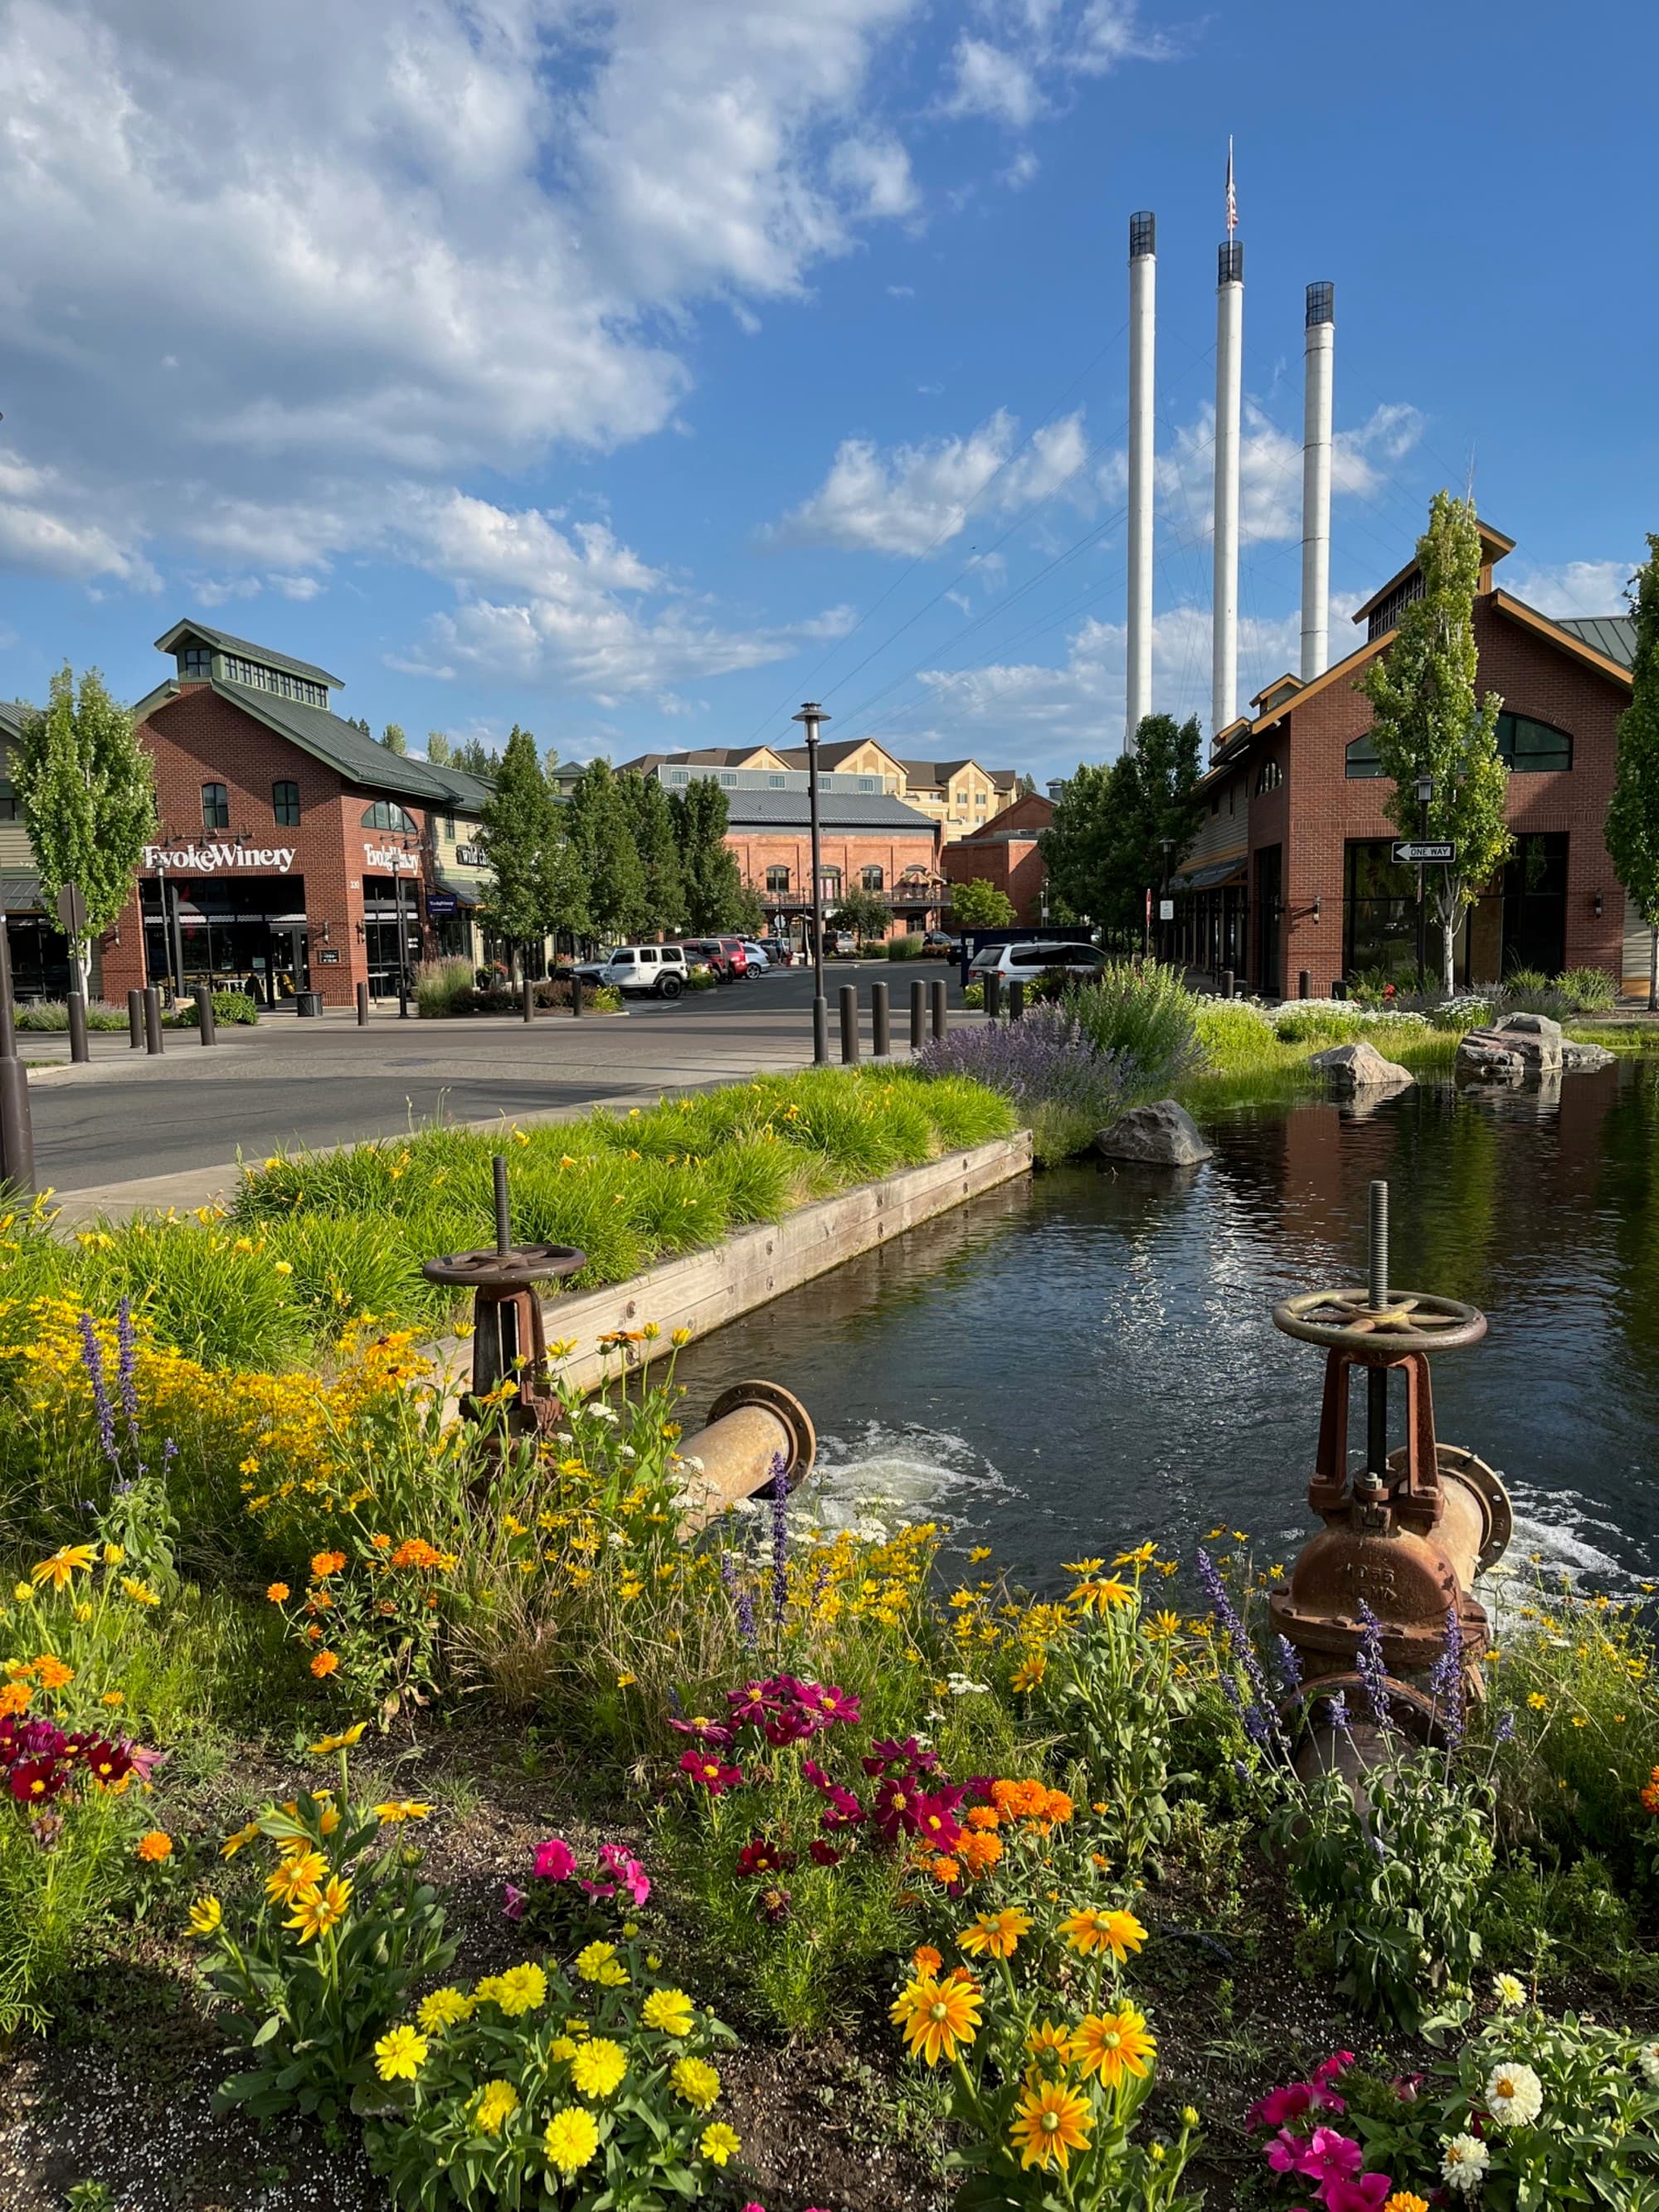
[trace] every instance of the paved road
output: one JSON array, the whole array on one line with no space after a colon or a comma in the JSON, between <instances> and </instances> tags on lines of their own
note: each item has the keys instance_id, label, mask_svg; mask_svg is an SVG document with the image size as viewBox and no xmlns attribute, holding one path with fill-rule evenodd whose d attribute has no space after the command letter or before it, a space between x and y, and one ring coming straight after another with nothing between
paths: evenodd
<instances>
[{"instance_id":1,"label":"paved road","mask_svg":"<svg viewBox=\"0 0 1659 2212\"><path fill-rule=\"evenodd\" d=\"M268 1017L252 1032L221 1029L219 1047L204 1051L191 1035L169 1033L162 1057L131 1054L123 1039L99 1040L92 1067L40 1075L30 1083L39 1180L91 1210L119 1184L154 1181L156 1203L194 1203L200 1172L286 1146L322 1146L397 1132L437 1117L459 1121L575 1112L590 1104L810 1064L811 972L797 969L668 1004L630 1000L627 1017L422 1023L378 1012L361 1030L349 1014L303 1023L284 1014ZM895 985L895 1042L908 1044L908 984L915 970L880 963L836 963L827 978L835 1044L835 989L847 981L860 983L867 1051L869 984L879 979ZM28 1038L24 1048L32 1060L55 1040Z\"/></svg>"}]
</instances>

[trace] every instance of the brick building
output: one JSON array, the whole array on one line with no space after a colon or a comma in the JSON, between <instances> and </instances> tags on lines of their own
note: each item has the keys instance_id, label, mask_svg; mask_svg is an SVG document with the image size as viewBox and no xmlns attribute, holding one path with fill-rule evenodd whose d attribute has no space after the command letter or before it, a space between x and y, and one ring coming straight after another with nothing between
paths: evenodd
<instances>
[{"instance_id":1,"label":"brick building","mask_svg":"<svg viewBox=\"0 0 1659 2212\"><path fill-rule=\"evenodd\" d=\"M945 846L981 827L1018 795L1019 776L1013 769L988 769L969 757L943 762L899 757L875 738L824 740L818 746L819 775L862 779L858 787L898 799L939 824ZM809 766L806 747L754 744L738 748L708 748L670 753L648 753L623 763L623 769L649 775L671 768L702 768L732 773L744 770L805 773Z\"/></svg>"},{"instance_id":2,"label":"brick building","mask_svg":"<svg viewBox=\"0 0 1659 2212\"><path fill-rule=\"evenodd\" d=\"M1036 841L1053 821L1055 802L1034 793L1018 798L981 827L945 846L943 858L944 872L951 884L982 879L1005 893L1013 903L1018 921L1036 924L1047 921L1047 872Z\"/></svg>"},{"instance_id":3,"label":"brick building","mask_svg":"<svg viewBox=\"0 0 1659 2212\"><path fill-rule=\"evenodd\" d=\"M157 842L147 849L133 902L100 945L103 994L113 1000L145 983L240 985L270 1006L313 989L329 1004L349 1005L361 981L377 997L396 993L400 963L450 951L477 957L471 915L478 902L483 855L473 841L487 787L465 772L394 754L330 709L339 679L319 668L187 621L156 641L177 672L136 708L142 740L155 761Z\"/></svg>"},{"instance_id":4,"label":"brick building","mask_svg":"<svg viewBox=\"0 0 1659 2212\"><path fill-rule=\"evenodd\" d=\"M1176 919L1159 927L1164 953L1213 974L1229 969L1264 995L1295 995L1303 971L1319 996L1340 976L1408 968L1416 957L1416 870L1393 863L1389 846L1399 835L1382 811L1389 794L1370 738L1371 707L1354 684L1370 661L1386 651L1401 609L1422 591L1414 561L1389 580L1355 615L1365 642L1312 681L1285 675L1252 699L1253 712L1218 733L1200 790L1204 809L1195 842L1171 884ZM1626 617L1554 621L1495 585L1492 572L1514 542L1482 525L1483 565L1474 609L1479 690L1501 696L1498 745L1510 769L1506 806L1516 849L1460 927L1455 953L1459 983L1492 981L1511 969L1597 965L1621 976L1626 992L1647 991L1647 932L1626 907L1601 836L1613 783L1618 720L1630 700L1633 627Z\"/></svg>"}]
</instances>

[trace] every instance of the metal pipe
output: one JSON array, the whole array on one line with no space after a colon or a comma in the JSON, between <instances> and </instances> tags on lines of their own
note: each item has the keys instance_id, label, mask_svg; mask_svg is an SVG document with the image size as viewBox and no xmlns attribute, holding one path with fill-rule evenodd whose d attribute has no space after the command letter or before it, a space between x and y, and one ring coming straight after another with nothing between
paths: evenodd
<instances>
[{"instance_id":1,"label":"metal pipe","mask_svg":"<svg viewBox=\"0 0 1659 2212\"><path fill-rule=\"evenodd\" d=\"M738 1501L764 1494L775 1486L781 1466L786 1489L793 1491L815 1465L816 1436L811 1416L792 1393L769 1381L757 1379L738 1382L715 1398L705 1427L681 1443L682 1459L696 1463L690 1470L686 1502L687 1525L702 1526Z\"/></svg>"},{"instance_id":2,"label":"metal pipe","mask_svg":"<svg viewBox=\"0 0 1659 2212\"><path fill-rule=\"evenodd\" d=\"M984 1011L988 1019L994 1021L1000 1018L1001 1010L1002 976L997 969L993 969L987 971L983 983Z\"/></svg>"},{"instance_id":3,"label":"metal pipe","mask_svg":"<svg viewBox=\"0 0 1659 2212\"><path fill-rule=\"evenodd\" d=\"M889 988L885 982L877 981L872 988L872 1054L876 1059L890 1058L890 1016Z\"/></svg>"},{"instance_id":4,"label":"metal pipe","mask_svg":"<svg viewBox=\"0 0 1659 2212\"><path fill-rule=\"evenodd\" d=\"M1334 368L1334 287L1327 282L1307 286L1305 301L1301 644L1300 674L1305 683L1323 673L1328 660L1328 598Z\"/></svg>"},{"instance_id":5,"label":"metal pipe","mask_svg":"<svg viewBox=\"0 0 1659 2212\"><path fill-rule=\"evenodd\" d=\"M88 1032L87 1002L83 994L78 992L68 993L66 1000L71 1063L85 1064L90 1058Z\"/></svg>"},{"instance_id":6,"label":"metal pipe","mask_svg":"<svg viewBox=\"0 0 1659 2212\"><path fill-rule=\"evenodd\" d=\"M1388 1478L1388 1369L1375 1364L1367 1369L1367 1447L1364 1490L1374 1494L1385 1488ZM1369 1243L1368 1302L1374 1313L1387 1308L1389 1295L1389 1184L1378 1178L1370 1182L1369 1198Z\"/></svg>"},{"instance_id":7,"label":"metal pipe","mask_svg":"<svg viewBox=\"0 0 1659 2212\"><path fill-rule=\"evenodd\" d=\"M1009 981L1009 1018L1012 1024L1022 1021L1024 1010L1025 986L1023 978L1015 977Z\"/></svg>"},{"instance_id":8,"label":"metal pipe","mask_svg":"<svg viewBox=\"0 0 1659 2212\"><path fill-rule=\"evenodd\" d=\"M857 1065L860 1056L857 986L845 985L840 988L839 1006L841 1055L843 1065Z\"/></svg>"},{"instance_id":9,"label":"metal pipe","mask_svg":"<svg viewBox=\"0 0 1659 2212\"><path fill-rule=\"evenodd\" d=\"M164 1046L160 994L156 987L152 985L146 988L143 994L146 1050L149 1054L156 1055L163 1053Z\"/></svg>"},{"instance_id":10,"label":"metal pipe","mask_svg":"<svg viewBox=\"0 0 1659 2212\"><path fill-rule=\"evenodd\" d=\"M913 1051L920 1050L926 1041L927 1025L927 984L925 978L912 978L910 995L910 1044Z\"/></svg>"},{"instance_id":11,"label":"metal pipe","mask_svg":"<svg viewBox=\"0 0 1659 2212\"><path fill-rule=\"evenodd\" d=\"M356 1018L358 1026L366 1026L368 1021L370 997L369 986L367 981L359 981L356 987Z\"/></svg>"},{"instance_id":12,"label":"metal pipe","mask_svg":"<svg viewBox=\"0 0 1659 2212\"><path fill-rule=\"evenodd\" d=\"M527 977L521 983L522 1018L526 1024L532 1024L534 1018L534 983Z\"/></svg>"},{"instance_id":13,"label":"metal pipe","mask_svg":"<svg viewBox=\"0 0 1659 2212\"><path fill-rule=\"evenodd\" d=\"M573 1018L580 1018L583 1012L582 994L583 987L580 976L573 972L570 981L571 1002L571 1011Z\"/></svg>"},{"instance_id":14,"label":"metal pipe","mask_svg":"<svg viewBox=\"0 0 1659 2212\"><path fill-rule=\"evenodd\" d=\"M815 999L824 998L823 888L817 755L820 724L830 718L817 702L805 702L792 720L804 725L805 748L807 752L811 884L812 945ZM819 1065L828 1061L827 1039Z\"/></svg>"},{"instance_id":15,"label":"metal pipe","mask_svg":"<svg viewBox=\"0 0 1659 2212\"><path fill-rule=\"evenodd\" d=\"M496 1153L492 1159L493 1189L497 1255L504 1257L511 1249L510 1217L507 1160L503 1154Z\"/></svg>"},{"instance_id":16,"label":"metal pipe","mask_svg":"<svg viewBox=\"0 0 1659 2212\"><path fill-rule=\"evenodd\" d=\"M1131 216L1129 231L1130 340L1127 551L1127 603L1125 752L1133 753L1139 724L1152 711L1152 628L1153 580L1153 475L1155 437L1156 222L1152 211L1141 211Z\"/></svg>"},{"instance_id":17,"label":"metal pipe","mask_svg":"<svg viewBox=\"0 0 1659 2212\"><path fill-rule=\"evenodd\" d=\"M1243 246L1231 239L1218 250L1212 592L1212 735L1228 726L1237 716L1238 552L1243 287Z\"/></svg>"}]
</instances>

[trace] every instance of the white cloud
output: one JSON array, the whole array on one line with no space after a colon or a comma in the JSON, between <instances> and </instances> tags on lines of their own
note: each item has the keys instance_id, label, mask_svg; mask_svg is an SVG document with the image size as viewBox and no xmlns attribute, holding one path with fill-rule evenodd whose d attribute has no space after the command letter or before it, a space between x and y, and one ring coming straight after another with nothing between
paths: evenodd
<instances>
[{"instance_id":1,"label":"white cloud","mask_svg":"<svg viewBox=\"0 0 1659 2212\"><path fill-rule=\"evenodd\" d=\"M1240 535L1242 544L1300 538L1302 440L1269 421L1255 401L1245 398L1240 448ZM1176 528L1189 542L1207 541L1213 532L1214 409L1206 402L1193 422L1178 428L1172 447L1167 447L1158 457L1156 474L1162 504ZM1391 469L1419 441L1424 423L1417 409L1401 403L1380 404L1361 426L1334 435L1332 460L1332 495L1375 496Z\"/></svg>"},{"instance_id":2,"label":"white cloud","mask_svg":"<svg viewBox=\"0 0 1659 2212\"><path fill-rule=\"evenodd\" d=\"M988 41L964 34L959 39L952 58L953 82L944 104L945 112L957 117L975 116L988 118L1017 131L1029 127L1043 108L1043 100L1031 69L1018 55Z\"/></svg>"},{"instance_id":3,"label":"white cloud","mask_svg":"<svg viewBox=\"0 0 1659 2212\"><path fill-rule=\"evenodd\" d=\"M910 299L915 297L915 288L909 285L899 284L890 284L885 288L889 295L896 300Z\"/></svg>"},{"instance_id":4,"label":"white cloud","mask_svg":"<svg viewBox=\"0 0 1659 2212\"><path fill-rule=\"evenodd\" d=\"M963 32L952 51L947 87L939 101L940 112L951 118L982 118L1015 132L1024 131L1050 109L1074 78L1101 76L1130 61L1170 59L1176 50L1170 39L1142 28L1135 0L980 0L976 11L988 36ZM1036 172L1017 163L1001 179L1018 188Z\"/></svg>"},{"instance_id":5,"label":"white cloud","mask_svg":"<svg viewBox=\"0 0 1659 2212\"><path fill-rule=\"evenodd\" d=\"M1634 571L1634 560L1579 561L1552 566L1528 565L1515 572L1500 571L1496 579L1501 587L1546 615L1557 617L1621 615L1628 611L1625 593Z\"/></svg>"},{"instance_id":6,"label":"white cloud","mask_svg":"<svg viewBox=\"0 0 1659 2212\"><path fill-rule=\"evenodd\" d=\"M868 218L899 218L913 214L920 204L920 195L911 172L908 153L896 138L887 137L847 139L836 148L830 162L830 174L846 189L857 212Z\"/></svg>"},{"instance_id":7,"label":"white cloud","mask_svg":"<svg viewBox=\"0 0 1659 2212\"><path fill-rule=\"evenodd\" d=\"M1006 169L1000 173L1000 181L1009 189L1014 191L1023 190L1034 180L1040 170L1040 163L1036 155L1028 148L1021 150Z\"/></svg>"},{"instance_id":8,"label":"white cloud","mask_svg":"<svg viewBox=\"0 0 1659 2212\"><path fill-rule=\"evenodd\" d=\"M138 549L141 534L135 526L121 533L91 512L96 503L58 470L30 463L13 449L0 448L0 568L80 580L106 576L148 592L159 587L159 580Z\"/></svg>"},{"instance_id":9,"label":"white cloud","mask_svg":"<svg viewBox=\"0 0 1659 2212\"><path fill-rule=\"evenodd\" d=\"M1021 447L1017 419L1000 409L970 434L883 450L871 440L843 440L821 487L765 533L769 542L781 545L820 544L914 557L958 537L975 505L983 514L1008 515L1041 502L1078 477L1089 453L1080 410L1041 428Z\"/></svg>"}]
</instances>

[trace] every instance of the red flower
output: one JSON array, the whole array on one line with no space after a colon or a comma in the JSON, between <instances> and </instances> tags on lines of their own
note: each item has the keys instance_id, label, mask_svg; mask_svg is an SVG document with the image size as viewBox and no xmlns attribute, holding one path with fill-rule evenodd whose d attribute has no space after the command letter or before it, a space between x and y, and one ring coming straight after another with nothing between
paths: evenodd
<instances>
[{"instance_id":1,"label":"red flower","mask_svg":"<svg viewBox=\"0 0 1659 2212\"><path fill-rule=\"evenodd\" d=\"M1284 2129L1288 2122L1309 2112L1316 2097L1312 2085L1306 2081L1289 2084L1273 2090L1249 2109L1246 2124L1252 2128Z\"/></svg>"},{"instance_id":2,"label":"red flower","mask_svg":"<svg viewBox=\"0 0 1659 2212\"><path fill-rule=\"evenodd\" d=\"M738 1879L763 1877L788 1870L796 1862L796 1854L757 1834L741 1848L736 1863L735 1873Z\"/></svg>"},{"instance_id":3,"label":"red flower","mask_svg":"<svg viewBox=\"0 0 1659 2212\"><path fill-rule=\"evenodd\" d=\"M727 1702L732 1721L738 1727L751 1722L757 1725L777 1703L770 1683L751 1682L727 1693Z\"/></svg>"},{"instance_id":4,"label":"red flower","mask_svg":"<svg viewBox=\"0 0 1659 2212\"><path fill-rule=\"evenodd\" d=\"M768 1743L778 1747L808 1740L816 1733L818 1724L811 1713L798 1706L791 1706L767 1714L760 1724Z\"/></svg>"},{"instance_id":5,"label":"red flower","mask_svg":"<svg viewBox=\"0 0 1659 2212\"><path fill-rule=\"evenodd\" d=\"M924 1749L915 1737L910 1736L902 1742L890 1738L872 1742L870 1753L864 1757L862 1763L866 1772L875 1777L891 1767L904 1766L923 1774L932 1771L939 1764L938 1753Z\"/></svg>"},{"instance_id":6,"label":"red flower","mask_svg":"<svg viewBox=\"0 0 1659 2212\"><path fill-rule=\"evenodd\" d=\"M761 1893L758 1902L762 1916L773 1924L779 1924L788 1917L790 1908L790 1892L774 1887L767 1889Z\"/></svg>"},{"instance_id":7,"label":"red flower","mask_svg":"<svg viewBox=\"0 0 1659 2212\"><path fill-rule=\"evenodd\" d=\"M916 1797L915 1832L922 1841L939 1851L949 1852L961 1838L961 1825L955 1816L955 1806L960 1800L961 1791L945 1790Z\"/></svg>"},{"instance_id":8,"label":"red flower","mask_svg":"<svg viewBox=\"0 0 1659 2212\"><path fill-rule=\"evenodd\" d=\"M814 1838L809 1846L810 1856L816 1863L828 1867L836 1865L843 1854L821 1838Z\"/></svg>"},{"instance_id":9,"label":"red flower","mask_svg":"<svg viewBox=\"0 0 1659 2212\"><path fill-rule=\"evenodd\" d=\"M862 1717L859 1698L833 1685L824 1686L808 1684L801 1686L799 1703L823 1723L857 1723Z\"/></svg>"},{"instance_id":10,"label":"red flower","mask_svg":"<svg viewBox=\"0 0 1659 2212\"><path fill-rule=\"evenodd\" d=\"M47 1802L64 1788L70 1778L68 1768L52 1757L24 1759L12 1768L9 1779L11 1794L18 1802L31 1805Z\"/></svg>"},{"instance_id":11,"label":"red flower","mask_svg":"<svg viewBox=\"0 0 1659 2212\"><path fill-rule=\"evenodd\" d=\"M1392 2183L1388 2176L1378 2173L1362 2173L1351 2179L1336 2178L1327 2180L1324 2185L1324 2198L1327 2212L1381 2212L1392 2191Z\"/></svg>"},{"instance_id":12,"label":"red flower","mask_svg":"<svg viewBox=\"0 0 1659 2212\"><path fill-rule=\"evenodd\" d=\"M878 1784L874 1802L873 1819L888 1841L895 1842L901 1834L913 1834L918 1832L923 1796L908 1776L888 1775Z\"/></svg>"},{"instance_id":13,"label":"red flower","mask_svg":"<svg viewBox=\"0 0 1659 2212\"><path fill-rule=\"evenodd\" d=\"M865 1809L854 1794L843 1787L831 1784L827 1793L829 1802L822 1818L822 1825L829 1830L856 1826L866 1818Z\"/></svg>"},{"instance_id":14,"label":"red flower","mask_svg":"<svg viewBox=\"0 0 1659 2212\"><path fill-rule=\"evenodd\" d=\"M696 1784L707 1789L711 1796L717 1796L740 1784L744 1779L738 1767L722 1761L715 1752L689 1751L679 1761L680 1769Z\"/></svg>"},{"instance_id":15,"label":"red flower","mask_svg":"<svg viewBox=\"0 0 1659 2212\"><path fill-rule=\"evenodd\" d=\"M689 1720L671 1717L669 1725L677 1731L687 1734L700 1742L719 1747L728 1746L732 1741L733 1731L730 1727L705 1717L699 1716Z\"/></svg>"}]
</instances>

